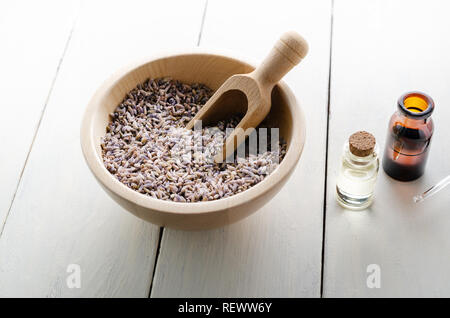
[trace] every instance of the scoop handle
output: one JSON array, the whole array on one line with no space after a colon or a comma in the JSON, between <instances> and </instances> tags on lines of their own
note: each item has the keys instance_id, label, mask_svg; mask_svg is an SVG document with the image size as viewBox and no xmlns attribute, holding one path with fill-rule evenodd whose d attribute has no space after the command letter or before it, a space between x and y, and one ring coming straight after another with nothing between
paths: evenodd
<instances>
[{"instance_id":1,"label":"scoop handle","mask_svg":"<svg viewBox=\"0 0 450 318\"><path fill-rule=\"evenodd\" d=\"M296 32L294 31L288 31L281 36L272 49L269 54L260 65L252 74L255 79L262 84L273 86L279 81L296 65L305 57L308 51L308 45L305 39Z\"/></svg>"}]
</instances>

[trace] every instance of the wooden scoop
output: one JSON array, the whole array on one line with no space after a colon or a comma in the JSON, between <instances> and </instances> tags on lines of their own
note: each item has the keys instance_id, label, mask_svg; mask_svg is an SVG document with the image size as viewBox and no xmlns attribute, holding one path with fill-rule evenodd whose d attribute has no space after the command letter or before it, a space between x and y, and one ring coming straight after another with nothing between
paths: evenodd
<instances>
[{"instance_id":1,"label":"wooden scoop","mask_svg":"<svg viewBox=\"0 0 450 318\"><path fill-rule=\"evenodd\" d=\"M300 35L292 31L283 34L274 46L268 55L258 68L248 74L236 74L227 79L195 116L186 126L187 129L192 129L196 121L202 120L202 125L219 120L238 113L245 113L243 118L234 130L226 139L221 153L217 154L214 159L216 163L223 162L228 156L232 155L237 148L253 130L256 127L262 122L269 112L271 107L271 93L273 88L277 82L306 56L308 49L307 43Z\"/></svg>"}]
</instances>

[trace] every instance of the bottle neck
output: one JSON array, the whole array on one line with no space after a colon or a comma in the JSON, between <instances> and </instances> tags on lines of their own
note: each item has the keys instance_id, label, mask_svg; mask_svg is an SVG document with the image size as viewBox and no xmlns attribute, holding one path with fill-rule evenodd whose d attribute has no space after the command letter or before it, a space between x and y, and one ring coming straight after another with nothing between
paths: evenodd
<instances>
[{"instance_id":1,"label":"bottle neck","mask_svg":"<svg viewBox=\"0 0 450 318\"><path fill-rule=\"evenodd\" d=\"M356 167L359 166L365 166L372 163L373 161L377 160L378 156L378 145L376 144L374 149L372 153L370 155L363 157L357 156L352 153L350 151L348 143L346 143L344 147L344 156L345 160L351 164Z\"/></svg>"},{"instance_id":2,"label":"bottle neck","mask_svg":"<svg viewBox=\"0 0 450 318\"><path fill-rule=\"evenodd\" d=\"M409 116L405 115L405 114L402 110L398 110L397 113L396 120L393 125L399 124L405 127L414 129L418 129L422 127L431 121L431 117L419 118L413 118Z\"/></svg>"},{"instance_id":3,"label":"bottle neck","mask_svg":"<svg viewBox=\"0 0 450 318\"><path fill-rule=\"evenodd\" d=\"M431 97L426 94L419 92L410 92L401 96L398 100L398 107L399 115L405 117L405 124L407 122L413 124L418 123L422 124L428 120L434 110L434 102Z\"/></svg>"}]
</instances>

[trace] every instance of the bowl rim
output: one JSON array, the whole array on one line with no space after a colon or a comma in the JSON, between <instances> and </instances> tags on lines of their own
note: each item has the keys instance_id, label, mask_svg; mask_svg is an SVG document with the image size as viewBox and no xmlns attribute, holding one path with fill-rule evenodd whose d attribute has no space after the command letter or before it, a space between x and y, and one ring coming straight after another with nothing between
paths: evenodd
<instances>
[{"instance_id":1,"label":"bowl rim","mask_svg":"<svg viewBox=\"0 0 450 318\"><path fill-rule=\"evenodd\" d=\"M293 93L284 81L280 81L277 85L280 92L286 99L293 118L291 142L284 158L274 171L257 184L246 190L228 197L210 201L190 202L176 202L154 198L138 192L128 187L115 178L106 168L101 157L97 155L96 144L93 134L94 115L105 95L124 77L138 68L161 59L174 58L189 55L208 55L228 59L255 68L255 66L242 59L220 54L213 51L196 49L196 50L172 53L158 54L128 64L114 73L100 85L89 101L82 118L80 137L81 146L84 158L89 168L97 180L106 189L125 200L146 209L165 213L178 214L194 214L211 213L234 208L245 204L259 197L263 196L274 186L289 176L289 172L295 168L303 150L306 137L305 120L304 113Z\"/></svg>"}]
</instances>

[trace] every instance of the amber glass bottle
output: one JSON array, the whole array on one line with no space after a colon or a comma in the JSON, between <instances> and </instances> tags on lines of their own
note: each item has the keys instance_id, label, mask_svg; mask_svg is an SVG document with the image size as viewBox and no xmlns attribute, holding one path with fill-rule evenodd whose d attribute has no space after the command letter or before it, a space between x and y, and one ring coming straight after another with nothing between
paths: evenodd
<instances>
[{"instance_id":1,"label":"amber glass bottle","mask_svg":"<svg viewBox=\"0 0 450 318\"><path fill-rule=\"evenodd\" d=\"M433 132L433 122L430 116L434 109L434 102L428 95L418 92L410 92L401 96L398 101L398 111L393 114L390 120L382 165L385 171L388 175L398 180L405 181L410 181L418 178L423 175L428 155L431 139Z\"/></svg>"}]
</instances>

